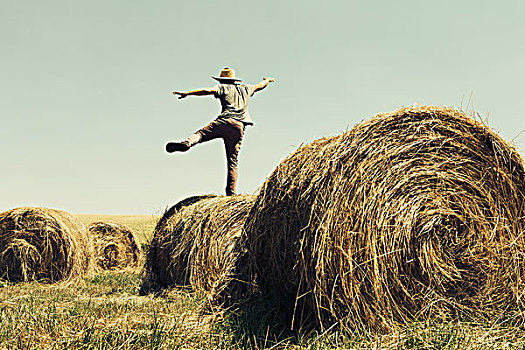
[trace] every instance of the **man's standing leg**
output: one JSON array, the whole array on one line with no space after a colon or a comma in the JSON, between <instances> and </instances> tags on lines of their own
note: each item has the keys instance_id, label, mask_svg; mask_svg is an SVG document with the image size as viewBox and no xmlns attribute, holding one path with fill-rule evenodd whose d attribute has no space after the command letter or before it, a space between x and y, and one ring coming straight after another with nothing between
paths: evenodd
<instances>
[{"instance_id":1,"label":"man's standing leg","mask_svg":"<svg viewBox=\"0 0 525 350\"><path fill-rule=\"evenodd\" d=\"M226 195L230 196L235 194L238 175L238 157L244 134L244 124L241 122L231 118L227 120L231 127L229 127L223 138L225 146L227 162L227 172Z\"/></svg>"}]
</instances>

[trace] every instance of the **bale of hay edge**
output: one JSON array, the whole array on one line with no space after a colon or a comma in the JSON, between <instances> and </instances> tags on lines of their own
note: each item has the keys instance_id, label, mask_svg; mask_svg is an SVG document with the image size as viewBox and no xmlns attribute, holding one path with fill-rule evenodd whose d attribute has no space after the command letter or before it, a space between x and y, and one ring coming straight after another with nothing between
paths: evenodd
<instances>
[{"instance_id":1,"label":"bale of hay edge","mask_svg":"<svg viewBox=\"0 0 525 350\"><path fill-rule=\"evenodd\" d=\"M417 106L375 116L339 136L323 138L301 147L280 163L263 185L252 212L247 220L244 233L253 277L261 290L288 297L296 317L306 310L312 312L319 324L325 328L337 323L353 328L364 327L379 330L392 329L395 324L441 315L447 318L467 313L491 317L522 308L525 276L525 173L523 160L513 147L485 125L452 108Z\"/></svg>"},{"instance_id":2,"label":"bale of hay edge","mask_svg":"<svg viewBox=\"0 0 525 350\"><path fill-rule=\"evenodd\" d=\"M93 252L93 243L83 224L67 212L45 208L23 207L0 213L0 278L17 282L35 280L49 282L64 280L90 272L92 266L91 259Z\"/></svg>"},{"instance_id":3,"label":"bale of hay edge","mask_svg":"<svg viewBox=\"0 0 525 350\"><path fill-rule=\"evenodd\" d=\"M173 285L173 281L169 276L169 271L168 269L170 257L170 250L165 248L167 247L163 240L169 238L164 234L157 236L156 232L164 232L169 220L177 213L186 207L204 199L216 197L216 195L209 194L207 195L199 195L191 196L180 201L171 207L167 208L156 224L153 233L153 237L150 243L144 267L145 275L144 283L141 289L141 293L146 293L150 291L153 286L153 290L158 287L164 288Z\"/></svg>"},{"instance_id":4,"label":"bale of hay edge","mask_svg":"<svg viewBox=\"0 0 525 350\"><path fill-rule=\"evenodd\" d=\"M142 254L138 241L133 231L125 225L114 222L95 222L90 224L89 231L94 241L95 255L96 265L103 270L119 270L136 268L140 262Z\"/></svg>"},{"instance_id":5,"label":"bale of hay edge","mask_svg":"<svg viewBox=\"0 0 525 350\"><path fill-rule=\"evenodd\" d=\"M154 234L146 264L148 277L163 287L190 285L195 290L206 293L210 300L222 292L228 284L237 258L239 254L236 245L246 218L256 197L252 195L239 195L237 196L210 196L196 197L186 205L179 205L177 210L172 208L166 212L155 229Z\"/></svg>"}]
</instances>

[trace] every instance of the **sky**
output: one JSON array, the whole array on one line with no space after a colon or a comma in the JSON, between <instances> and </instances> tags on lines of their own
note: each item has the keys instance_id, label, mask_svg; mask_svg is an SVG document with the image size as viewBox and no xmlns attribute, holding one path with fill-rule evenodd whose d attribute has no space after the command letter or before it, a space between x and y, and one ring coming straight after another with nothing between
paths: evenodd
<instances>
[{"instance_id":1,"label":"sky","mask_svg":"<svg viewBox=\"0 0 525 350\"><path fill-rule=\"evenodd\" d=\"M248 107L255 125L247 129L239 157L238 193L255 193L279 162L298 147L320 137L336 135L380 112L387 112L415 104L449 106L475 112L505 139L512 142L525 155L525 121L522 103L525 90L525 1L453 1L397 0L277 1L225 0L219 1L59 0L0 0L0 142L2 171L0 211L22 206L44 206L78 213L155 215L182 199L195 194L225 193L226 163L221 139L198 145L186 153L166 154L163 147L167 142L182 140L215 118L221 109L217 100L210 96L191 96L179 101L170 92L215 86L212 76L228 65L247 83L255 83L269 75L277 81L253 96Z\"/></svg>"}]
</instances>

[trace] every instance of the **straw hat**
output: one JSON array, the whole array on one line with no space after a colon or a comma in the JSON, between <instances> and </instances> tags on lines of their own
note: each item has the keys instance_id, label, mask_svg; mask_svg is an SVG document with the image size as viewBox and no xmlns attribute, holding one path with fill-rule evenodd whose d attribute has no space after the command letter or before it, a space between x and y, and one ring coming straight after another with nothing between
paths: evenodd
<instances>
[{"instance_id":1,"label":"straw hat","mask_svg":"<svg viewBox=\"0 0 525 350\"><path fill-rule=\"evenodd\" d=\"M220 75L221 76L212 76L212 78L220 82L223 81L227 81L231 82L242 81L242 79L236 78L235 77L235 71L228 67L226 67L221 70Z\"/></svg>"}]
</instances>

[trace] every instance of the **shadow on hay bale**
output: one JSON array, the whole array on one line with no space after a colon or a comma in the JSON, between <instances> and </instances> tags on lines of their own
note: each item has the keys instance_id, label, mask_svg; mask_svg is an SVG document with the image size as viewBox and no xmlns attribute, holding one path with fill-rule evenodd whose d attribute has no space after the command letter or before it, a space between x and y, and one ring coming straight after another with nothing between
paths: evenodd
<instances>
[{"instance_id":1,"label":"shadow on hay bale","mask_svg":"<svg viewBox=\"0 0 525 350\"><path fill-rule=\"evenodd\" d=\"M191 285L192 289L205 293L211 301L227 288L231 278L231 272L240 253L237 249L237 242L248 213L255 199L254 195L239 195L237 196L198 196L188 198L178 203L167 211L159 221L154 231L154 235L146 261L146 282L142 289L142 293L147 292L154 285L163 288L167 287Z\"/></svg>"},{"instance_id":2,"label":"shadow on hay bale","mask_svg":"<svg viewBox=\"0 0 525 350\"><path fill-rule=\"evenodd\" d=\"M106 270L115 270L132 269L138 267L142 256L138 241L135 235L131 229L125 225L114 222L95 222L89 225L89 231L93 238L94 242L96 264L99 269Z\"/></svg>"},{"instance_id":3,"label":"shadow on hay bale","mask_svg":"<svg viewBox=\"0 0 525 350\"><path fill-rule=\"evenodd\" d=\"M10 210L0 214L0 278L16 282L36 280L50 282L65 280L75 276L85 274L91 270L91 258L93 251L93 245L84 225L68 213L54 209L25 207Z\"/></svg>"},{"instance_id":4,"label":"shadow on hay bale","mask_svg":"<svg viewBox=\"0 0 525 350\"><path fill-rule=\"evenodd\" d=\"M294 310L295 321L310 312L322 327L327 328L337 323L350 328L364 327L387 331L397 322L406 322L438 315L448 318L466 314L490 317L521 309L523 305L525 249L525 174L523 161L515 149L485 125L472 119L461 112L449 108L420 106L377 115L339 136L320 139L301 147L280 163L263 185L246 225L243 237L247 244L252 273L261 291L288 297L288 308Z\"/></svg>"}]
</instances>

